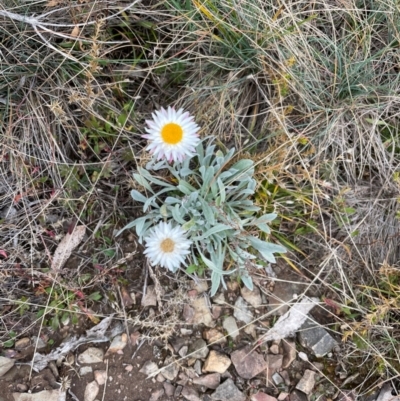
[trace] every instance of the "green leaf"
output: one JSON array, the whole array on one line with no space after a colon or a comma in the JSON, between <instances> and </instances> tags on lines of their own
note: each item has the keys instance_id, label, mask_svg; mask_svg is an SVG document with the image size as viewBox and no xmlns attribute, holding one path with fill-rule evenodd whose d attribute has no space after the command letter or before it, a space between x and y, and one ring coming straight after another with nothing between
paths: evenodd
<instances>
[{"instance_id":1,"label":"green leaf","mask_svg":"<svg viewBox=\"0 0 400 401\"><path fill-rule=\"evenodd\" d=\"M180 180L177 189L179 190L186 195L188 195L188 196L192 193L196 191L196 189L185 181L184 180Z\"/></svg>"},{"instance_id":2,"label":"green leaf","mask_svg":"<svg viewBox=\"0 0 400 401\"><path fill-rule=\"evenodd\" d=\"M227 230L231 230L233 229L229 226L225 224L220 223L218 224L217 224L210 229L206 231L203 235L193 238L194 241L198 241L209 237L219 232L221 232Z\"/></svg>"},{"instance_id":3,"label":"green leaf","mask_svg":"<svg viewBox=\"0 0 400 401\"><path fill-rule=\"evenodd\" d=\"M147 198L138 191L133 189L130 194L133 199L139 202L144 203L147 201Z\"/></svg>"},{"instance_id":4,"label":"green leaf","mask_svg":"<svg viewBox=\"0 0 400 401\"><path fill-rule=\"evenodd\" d=\"M215 295L221 283L221 281L222 275L215 271L213 271L211 275L211 279L212 283L210 297L211 295L211 297Z\"/></svg>"},{"instance_id":5,"label":"green leaf","mask_svg":"<svg viewBox=\"0 0 400 401\"><path fill-rule=\"evenodd\" d=\"M154 192L151 187L150 185L146 179L140 175L135 173L136 174L133 174L134 179L141 185L153 194L154 194Z\"/></svg>"},{"instance_id":6,"label":"green leaf","mask_svg":"<svg viewBox=\"0 0 400 401\"><path fill-rule=\"evenodd\" d=\"M98 301L102 299L102 295L97 291L92 293L88 296L88 300L89 299L93 301Z\"/></svg>"},{"instance_id":7,"label":"green leaf","mask_svg":"<svg viewBox=\"0 0 400 401\"><path fill-rule=\"evenodd\" d=\"M221 203L224 203L226 199L226 196L225 187L221 179L219 178L218 177L217 182L219 188L219 192L221 199Z\"/></svg>"},{"instance_id":8,"label":"green leaf","mask_svg":"<svg viewBox=\"0 0 400 401\"><path fill-rule=\"evenodd\" d=\"M273 213L269 213L271 214L266 214L252 221L251 224L251 225L265 224L273 221L277 216L277 214ZM246 224L246 225L250 225L250 224Z\"/></svg>"},{"instance_id":9,"label":"green leaf","mask_svg":"<svg viewBox=\"0 0 400 401\"><path fill-rule=\"evenodd\" d=\"M253 282L251 276L247 274L240 276L241 279L245 286L251 291L253 291L254 285L253 287Z\"/></svg>"}]
</instances>

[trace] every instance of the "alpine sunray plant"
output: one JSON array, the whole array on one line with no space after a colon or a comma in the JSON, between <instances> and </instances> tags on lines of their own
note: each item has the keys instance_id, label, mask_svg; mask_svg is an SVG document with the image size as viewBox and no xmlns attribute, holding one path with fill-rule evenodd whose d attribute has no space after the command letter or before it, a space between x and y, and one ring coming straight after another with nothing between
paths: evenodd
<instances>
[{"instance_id":1,"label":"alpine sunray plant","mask_svg":"<svg viewBox=\"0 0 400 401\"><path fill-rule=\"evenodd\" d=\"M253 160L243 159L231 164L236 149L231 149L225 154L209 142L205 150L201 141L196 147L196 154L181 163L177 162L171 165L165 160L158 162L153 159L144 168L140 167L133 177L144 189L148 197L136 190L131 190L131 195L134 200L143 203L143 215L125 226L120 232L134 227L141 243L151 229L161 221L170 223L174 226L180 226L186 233L186 239L192 242L191 257L193 264L200 258L211 271L211 295L215 294L221 283L226 288L224 276L237 273L245 285L252 290L254 285L248 271L249 267L263 267L256 262L261 257L271 263L275 262L274 253L283 253L287 251L283 246L264 241L250 234L247 229L254 227L268 234L271 233L268 224L278 216L273 213L257 216L260 209L251 199L255 191L257 181L253 178L254 170ZM167 169L171 175L171 179L161 179L155 175L162 169ZM230 260L234 268L224 269L224 263Z\"/></svg>"}]
</instances>

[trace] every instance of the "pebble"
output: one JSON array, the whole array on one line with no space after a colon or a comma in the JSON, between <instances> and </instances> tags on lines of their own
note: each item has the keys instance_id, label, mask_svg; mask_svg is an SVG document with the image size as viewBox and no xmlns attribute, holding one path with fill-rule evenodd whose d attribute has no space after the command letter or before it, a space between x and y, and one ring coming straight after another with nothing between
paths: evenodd
<instances>
[{"instance_id":1,"label":"pebble","mask_svg":"<svg viewBox=\"0 0 400 401\"><path fill-rule=\"evenodd\" d=\"M268 382L270 382L271 384L272 379L272 375L278 371L282 366L283 357L282 355L278 355L268 354L266 359L267 363L267 372L268 378L267 376Z\"/></svg>"},{"instance_id":2,"label":"pebble","mask_svg":"<svg viewBox=\"0 0 400 401\"><path fill-rule=\"evenodd\" d=\"M79 371L79 374L82 375L82 376L93 372L93 370L91 366L82 366Z\"/></svg>"},{"instance_id":3,"label":"pebble","mask_svg":"<svg viewBox=\"0 0 400 401\"><path fill-rule=\"evenodd\" d=\"M284 400L288 399L289 395L289 393L285 392L281 392L278 397L278 401L286 401Z\"/></svg>"},{"instance_id":4,"label":"pebble","mask_svg":"<svg viewBox=\"0 0 400 401\"><path fill-rule=\"evenodd\" d=\"M220 384L216 390L211 396L212 399L218 401L245 401L246 397L235 385L232 379L227 379L224 383Z\"/></svg>"},{"instance_id":5,"label":"pebble","mask_svg":"<svg viewBox=\"0 0 400 401\"><path fill-rule=\"evenodd\" d=\"M191 343L189 347L189 351L188 351L191 358L199 359L203 359L206 358L209 352L206 341L202 339L198 339Z\"/></svg>"},{"instance_id":6,"label":"pebble","mask_svg":"<svg viewBox=\"0 0 400 401\"><path fill-rule=\"evenodd\" d=\"M236 351L231 354L231 360L234 365L237 372L242 378L246 379L250 379L256 376L267 368L267 365L262 355L251 349L253 348L249 346Z\"/></svg>"},{"instance_id":7,"label":"pebble","mask_svg":"<svg viewBox=\"0 0 400 401\"><path fill-rule=\"evenodd\" d=\"M198 325L203 324L208 327L213 327L215 326L215 322L211 313L210 309L204 296L200 296L200 297L192 300L192 306L194 310L194 317L193 319L195 324Z\"/></svg>"},{"instance_id":8,"label":"pebble","mask_svg":"<svg viewBox=\"0 0 400 401\"><path fill-rule=\"evenodd\" d=\"M213 374L209 374L196 378L193 379L193 384L200 385L206 387L206 388L215 389L219 386L221 377L219 373L211 373Z\"/></svg>"},{"instance_id":9,"label":"pebble","mask_svg":"<svg viewBox=\"0 0 400 401\"><path fill-rule=\"evenodd\" d=\"M184 386L186 387L183 387L181 394L186 400L191 401L201 401L199 394L196 389L192 388L194 387Z\"/></svg>"},{"instance_id":10,"label":"pebble","mask_svg":"<svg viewBox=\"0 0 400 401\"><path fill-rule=\"evenodd\" d=\"M154 285L148 285L147 288L146 293L143 299L142 300L141 304L143 307L152 306L157 306L157 298Z\"/></svg>"},{"instance_id":11,"label":"pebble","mask_svg":"<svg viewBox=\"0 0 400 401\"><path fill-rule=\"evenodd\" d=\"M251 396L251 401L277 401L277 399L276 398L262 392L259 392Z\"/></svg>"},{"instance_id":12,"label":"pebble","mask_svg":"<svg viewBox=\"0 0 400 401\"><path fill-rule=\"evenodd\" d=\"M203 331L203 337L207 342L209 344L218 344L225 343L226 339L223 333L221 333L218 329L212 328ZM237 330L237 325L236 328Z\"/></svg>"},{"instance_id":13,"label":"pebble","mask_svg":"<svg viewBox=\"0 0 400 401\"><path fill-rule=\"evenodd\" d=\"M228 317L223 320L223 327L227 332L230 337L234 340L236 339L236 338L239 334L239 330L235 319L231 316Z\"/></svg>"},{"instance_id":14,"label":"pebble","mask_svg":"<svg viewBox=\"0 0 400 401\"><path fill-rule=\"evenodd\" d=\"M94 378L96 382L97 382L99 386L104 385L107 379L107 374L105 370L95 370L94 373Z\"/></svg>"},{"instance_id":15,"label":"pebble","mask_svg":"<svg viewBox=\"0 0 400 401\"><path fill-rule=\"evenodd\" d=\"M115 353L124 349L127 344L128 337L126 333L122 333L122 334L115 337L112 341L109 348L108 349L106 354Z\"/></svg>"},{"instance_id":16,"label":"pebble","mask_svg":"<svg viewBox=\"0 0 400 401\"><path fill-rule=\"evenodd\" d=\"M283 357L282 368L285 369L289 367L296 358L297 353L296 349L296 345L294 341L288 339L284 339L283 341L282 339Z\"/></svg>"},{"instance_id":17,"label":"pebble","mask_svg":"<svg viewBox=\"0 0 400 401\"><path fill-rule=\"evenodd\" d=\"M295 388L308 395L309 395L313 389L315 384L315 374L316 374L313 370L306 369L304 372L303 376L297 384Z\"/></svg>"},{"instance_id":18,"label":"pebble","mask_svg":"<svg viewBox=\"0 0 400 401\"><path fill-rule=\"evenodd\" d=\"M254 319L253 313L249 310L248 305L241 296L239 296L236 301L234 307L234 317L238 320L243 322L247 324L251 323Z\"/></svg>"},{"instance_id":19,"label":"pebble","mask_svg":"<svg viewBox=\"0 0 400 401\"><path fill-rule=\"evenodd\" d=\"M250 290L245 286L241 288L241 295L247 303L248 303L254 307L258 307L262 304L262 300L259 288L256 286L254 286L253 290Z\"/></svg>"},{"instance_id":20,"label":"pebble","mask_svg":"<svg viewBox=\"0 0 400 401\"><path fill-rule=\"evenodd\" d=\"M139 371L141 373L143 373L148 376L152 374L158 370L158 367L156 363L152 361L148 360L150 361L146 361L142 367Z\"/></svg>"},{"instance_id":21,"label":"pebble","mask_svg":"<svg viewBox=\"0 0 400 401\"><path fill-rule=\"evenodd\" d=\"M163 397L164 391L164 389L160 389L153 391L153 392L150 397L149 400L150 401L155 401L159 400L162 395Z\"/></svg>"},{"instance_id":22,"label":"pebble","mask_svg":"<svg viewBox=\"0 0 400 401\"><path fill-rule=\"evenodd\" d=\"M174 394L174 398L178 398L180 395L183 388L183 386L179 385L178 385L175 390Z\"/></svg>"},{"instance_id":23,"label":"pebble","mask_svg":"<svg viewBox=\"0 0 400 401\"><path fill-rule=\"evenodd\" d=\"M81 364L88 364L99 363L103 362L104 355L104 351L102 349L94 347L89 347L89 348L78 356L78 362Z\"/></svg>"},{"instance_id":24,"label":"pebble","mask_svg":"<svg viewBox=\"0 0 400 401\"><path fill-rule=\"evenodd\" d=\"M167 380L173 381L177 376L179 371L179 367L177 363L171 358L167 358L164 363L164 366L168 366L160 372Z\"/></svg>"},{"instance_id":25,"label":"pebble","mask_svg":"<svg viewBox=\"0 0 400 401\"><path fill-rule=\"evenodd\" d=\"M166 396L171 397L173 396L175 391L175 387L170 383L168 382L164 382L163 385L165 392Z\"/></svg>"},{"instance_id":26,"label":"pebble","mask_svg":"<svg viewBox=\"0 0 400 401\"><path fill-rule=\"evenodd\" d=\"M21 350L28 347L31 343L31 342L30 338L24 337L26 338L21 338L20 340L16 341L15 345L15 349L20 350Z\"/></svg>"},{"instance_id":27,"label":"pebble","mask_svg":"<svg viewBox=\"0 0 400 401\"><path fill-rule=\"evenodd\" d=\"M278 386L284 383L284 380L280 374L276 372L272 375L272 379L276 386Z\"/></svg>"},{"instance_id":28,"label":"pebble","mask_svg":"<svg viewBox=\"0 0 400 401\"><path fill-rule=\"evenodd\" d=\"M202 364L200 360L196 360L196 362L195 362L193 367L197 375L200 376L202 375Z\"/></svg>"},{"instance_id":29,"label":"pebble","mask_svg":"<svg viewBox=\"0 0 400 401\"><path fill-rule=\"evenodd\" d=\"M45 341L42 338L34 336L33 338L32 336L32 344L37 348L35 349L40 350L46 347L47 345Z\"/></svg>"},{"instance_id":30,"label":"pebble","mask_svg":"<svg viewBox=\"0 0 400 401\"><path fill-rule=\"evenodd\" d=\"M309 319L301 326L300 332L299 330L298 334L299 340L302 346L308 348L313 352L316 357L322 357L329 353L337 344L336 340L323 328Z\"/></svg>"},{"instance_id":31,"label":"pebble","mask_svg":"<svg viewBox=\"0 0 400 401\"><path fill-rule=\"evenodd\" d=\"M97 382L95 381L91 381L93 382L88 383L85 389L84 394L84 401L93 401L95 400L97 395L99 392L99 386Z\"/></svg>"},{"instance_id":32,"label":"pebble","mask_svg":"<svg viewBox=\"0 0 400 401\"><path fill-rule=\"evenodd\" d=\"M188 351L188 346L186 345L182 347L181 347L179 351L178 352L179 355L183 358L187 355Z\"/></svg>"},{"instance_id":33,"label":"pebble","mask_svg":"<svg viewBox=\"0 0 400 401\"><path fill-rule=\"evenodd\" d=\"M204 364L203 370L206 372L217 373L223 374L229 367L231 365L231 361L229 357L214 350L211 350Z\"/></svg>"},{"instance_id":34,"label":"pebble","mask_svg":"<svg viewBox=\"0 0 400 401\"><path fill-rule=\"evenodd\" d=\"M0 377L4 375L14 366L16 360L8 358L0 356Z\"/></svg>"}]
</instances>

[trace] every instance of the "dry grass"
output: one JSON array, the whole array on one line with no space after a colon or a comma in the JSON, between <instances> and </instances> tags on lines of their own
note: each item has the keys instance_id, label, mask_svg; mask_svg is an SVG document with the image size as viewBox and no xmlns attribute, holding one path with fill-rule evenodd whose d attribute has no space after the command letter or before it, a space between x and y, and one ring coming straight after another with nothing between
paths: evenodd
<instances>
[{"instance_id":1,"label":"dry grass","mask_svg":"<svg viewBox=\"0 0 400 401\"><path fill-rule=\"evenodd\" d=\"M110 266L123 255L123 243L113 238L113 230L137 212L129 200L130 172L143 158L143 121L156 108L174 103L194 113L204 135L216 134L222 146L235 146L239 153L248 153L257 161L258 201L267 210L276 208L282 220L276 234L299 251L288 256L289 266L302 272L339 306L329 309L344 340L343 360L353 364L362 362L379 373L359 383L364 392L400 373L396 361L399 335L396 320L398 286L392 275L397 275L399 222L399 130L400 80L397 49L400 38L400 14L393 0L338 0L326 2L283 2L238 0L172 1L156 4L123 2L124 12L111 1L80 2L66 1L32 2L5 0L0 9L0 208L1 212L0 249L8 255L1 260L1 292L4 305L25 296L32 304L52 303L55 292L38 295L33 272L49 266L54 248L72 220L83 222L90 233L76 256L81 269L94 274L93 265ZM5 15L4 11L25 15L46 15L42 28ZM84 284L76 282L73 289L89 293ZM3 318L4 340L11 328ZM58 289L71 290L60 277ZM68 309L67 295L63 295L60 302ZM25 272L16 274L16 266ZM103 280L115 283L116 278Z\"/></svg>"}]
</instances>

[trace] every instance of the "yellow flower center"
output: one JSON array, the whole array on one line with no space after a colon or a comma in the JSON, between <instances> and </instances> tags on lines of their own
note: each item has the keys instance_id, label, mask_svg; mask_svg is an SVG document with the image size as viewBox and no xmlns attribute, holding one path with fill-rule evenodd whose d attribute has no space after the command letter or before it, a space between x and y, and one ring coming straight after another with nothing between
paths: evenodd
<instances>
[{"instance_id":1,"label":"yellow flower center","mask_svg":"<svg viewBox=\"0 0 400 401\"><path fill-rule=\"evenodd\" d=\"M178 143L182 140L183 135L183 131L180 125L179 125L175 123L168 123L162 128L161 133L162 138L165 143L170 145L174 145Z\"/></svg>"},{"instance_id":2,"label":"yellow flower center","mask_svg":"<svg viewBox=\"0 0 400 401\"><path fill-rule=\"evenodd\" d=\"M172 239L168 238L167 238L163 240L160 245L161 249L164 253L169 253L174 251L175 245L174 241Z\"/></svg>"}]
</instances>

